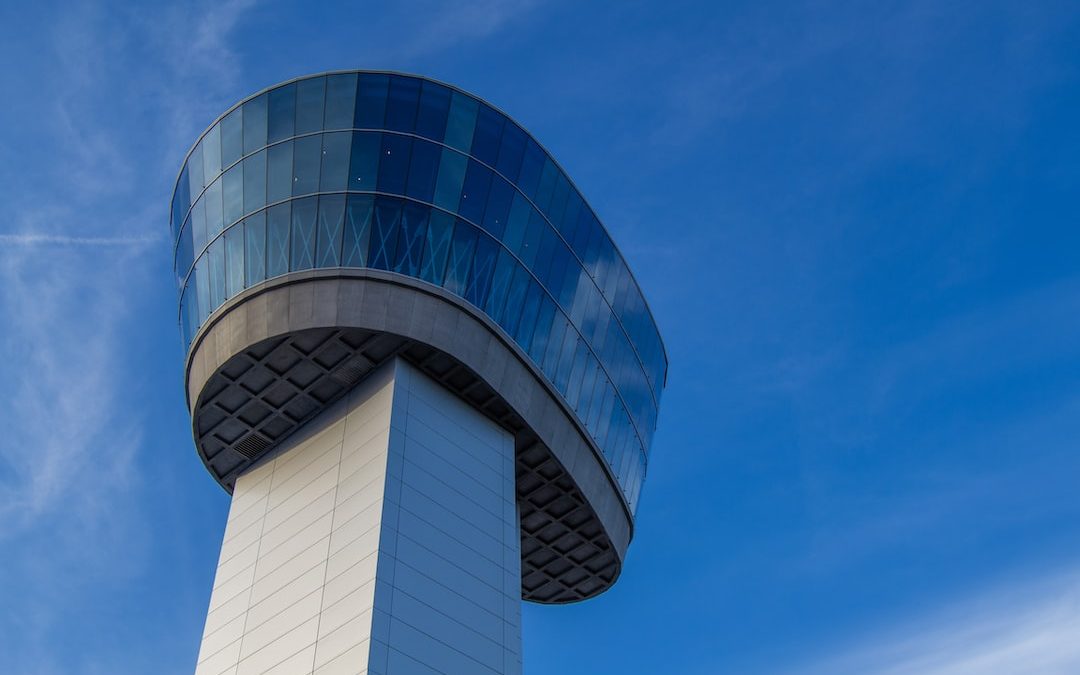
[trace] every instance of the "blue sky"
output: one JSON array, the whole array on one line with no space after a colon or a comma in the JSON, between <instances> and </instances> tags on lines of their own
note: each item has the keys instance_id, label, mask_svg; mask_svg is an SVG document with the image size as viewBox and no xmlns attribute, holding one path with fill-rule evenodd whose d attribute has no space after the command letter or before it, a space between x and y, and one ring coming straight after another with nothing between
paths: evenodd
<instances>
[{"instance_id":1,"label":"blue sky","mask_svg":"<svg viewBox=\"0 0 1080 675\"><path fill-rule=\"evenodd\" d=\"M634 539L622 578L613 590L587 604L525 608L525 664L528 673L1055 673L1080 671L1080 154L1080 13L1068 2L645 2L591 3L488 0L318 3L228 1L192 4L43 2L0 6L0 214L0 554L0 669L7 673L188 673L193 668L229 499L195 459L184 403L166 220L172 182L188 145L217 114L243 96L286 78L334 68L386 68L426 74L476 92L514 116L554 153L604 220L643 285L667 343L672 365Z\"/></svg>"}]
</instances>

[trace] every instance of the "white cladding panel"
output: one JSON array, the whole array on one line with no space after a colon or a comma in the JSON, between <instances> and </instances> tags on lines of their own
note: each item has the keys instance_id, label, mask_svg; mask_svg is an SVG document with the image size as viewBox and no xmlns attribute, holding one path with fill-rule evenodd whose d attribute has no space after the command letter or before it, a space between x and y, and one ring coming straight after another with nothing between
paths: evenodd
<instances>
[{"instance_id":1,"label":"white cladding panel","mask_svg":"<svg viewBox=\"0 0 1080 675\"><path fill-rule=\"evenodd\" d=\"M272 455L237 479L198 661L196 675L265 673L296 674L515 674L521 671L519 530L514 491L514 443L511 435L405 362L399 359L380 368L348 395L305 426Z\"/></svg>"}]
</instances>

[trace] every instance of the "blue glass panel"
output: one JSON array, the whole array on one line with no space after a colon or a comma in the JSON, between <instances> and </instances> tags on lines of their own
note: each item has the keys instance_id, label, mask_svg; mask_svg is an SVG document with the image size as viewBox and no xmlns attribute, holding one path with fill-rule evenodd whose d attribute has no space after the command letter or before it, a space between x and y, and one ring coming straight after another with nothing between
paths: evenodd
<instances>
[{"instance_id":1,"label":"blue glass panel","mask_svg":"<svg viewBox=\"0 0 1080 675\"><path fill-rule=\"evenodd\" d=\"M521 193L515 191L507 224L502 237L503 244L512 251L516 252L520 249L526 230L532 209L527 200Z\"/></svg>"},{"instance_id":2,"label":"blue glass panel","mask_svg":"<svg viewBox=\"0 0 1080 675\"><path fill-rule=\"evenodd\" d=\"M511 253L500 247L492 279L491 290L484 305L485 313L494 320L498 322L504 308L508 292L515 268L520 267Z\"/></svg>"},{"instance_id":3,"label":"blue glass panel","mask_svg":"<svg viewBox=\"0 0 1080 675\"><path fill-rule=\"evenodd\" d=\"M246 218L244 222L245 250L245 285L250 287L266 279L266 214L264 210Z\"/></svg>"},{"instance_id":4,"label":"blue glass panel","mask_svg":"<svg viewBox=\"0 0 1080 675\"><path fill-rule=\"evenodd\" d=\"M526 266L531 269L533 268L540 248L541 241L544 231L548 229L548 225L537 211L530 209L529 221L520 247L517 252L519 257Z\"/></svg>"},{"instance_id":5,"label":"blue glass panel","mask_svg":"<svg viewBox=\"0 0 1080 675\"><path fill-rule=\"evenodd\" d=\"M375 201L375 212L368 258L370 267L389 271L393 269L393 264L396 248L399 224L401 217L401 201L397 199L379 197Z\"/></svg>"},{"instance_id":6,"label":"blue glass panel","mask_svg":"<svg viewBox=\"0 0 1080 675\"><path fill-rule=\"evenodd\" d=\"M205 207L206 202L205 198L199 200L194 206L191 211L189 227L192 227L193 241L193 254L198 255L205 246L208 240Z\"/></svg>"},{"instance_id":7,"label":"blue glass panel","mask_svg":"<svg viewBox=\"0 0 1080 675\"><path fill-rule=\"evenodd\" d=\"M533 201L538 209L543 213L547 212L559 173L551 159L547 158L537 187L535 196Z\"/></svg>"},{"instance_id":8,"label":"blue glass panel","mask_svg":"<svg viewBox=\"0 0 1080 675\"><path fill-rule=\"evenodd\" d=\"M378 182L378 191L393 194L404 194L409 164L409 159L412 142L410 137L393 134L383 134L379 159Z\"/></svg>"},{"instance_id":9,"label":"blue glass panel","mask_svg":"<svg viewBox=\"0 0 1080 675\"><path fill-rule=\"evenodd\" d=\"M480 224L483 218L483 212L485 208L493 174L490 169L473 160L469 160L464 182L461 193L461 199L457 210L460 215L473 223Z\"/></svg>"},{"instance_id":10,"label":"blue glass panel","mask_svg":"<svg viewBox=\"0 0 1080 675\"><path fill-rule=\"evenodd\" d=\"M465 156L447 148L442 150L434 198L435 205L453 212L457 211L461 195L461 190L465 175L468 161Z\"/></svg>"},{"instance_id":11,"label":"blue glass panel","mask_svg":"<svg viewBox=\"0 0 1080 675\"><path fill-rule=\"evenodd\" d=\"M376 132L355 132L352 137L352 141L349 176L349 190L375 190L376 186L381 140L381 135Z\"/></svg>"},{"instance_id":12,"label":"blue glass panel","mask_svg":"<svg viewBox=\"0 0 1080 675\"><path fill-rule=\"evenodd\" d=\"M188 172L189 193L192 198L196 198L205 186L204 173L204 161L202 155L202 143L200 142L192 152L185 166Z\"/></svg>"},{"instance_id":13,"label":"blue glass panel","mask_svg":"<svg viewBox=\"0 0 1080 675\"><path fill-rule=\"evenodd\" d=\"M243 216L243 168L242 164L237 164L223 174L221 181L224 213L224 223L227 227Z\"/></svg>"},{"instance_id":14,"label":"blue glass panel","mask_svg":"<svg viewBox=\"0 0 1080 675\"><path fill-rule=\"evenodd\" d=\"M451 242L446 275L442 286L454 294L464 297L466 287L475 249L478 234L476 228L459 219L455 222L454 234Z\"/></svg>"},{"instance_id":15,"label":"blue glass panel","mask_svg":"<svg viewBox=\"0 0 1080 675\"><path fill-rule=\"evenodd\" d=\"M322 140L321 134L295 139L293 146L293 179L292 192L293 196L309 194L318 191L321 162Z\"/></svg>"},{"instance_id":16,"label":"blue glass panel","mask_svg":"<svg viewBox=\"0 0 1080 675\"><path fill-rule=\"evenodd\" d=\"M321 131L324 117L324 110L326 81L325 77L315 77L297 82L296 109L296 120L295 133L298 135L312 132Z\"/></svg>"},{"instance_id":17,"label":"blue glass panel","mask_svg":"<svg viewBox=\"0 0 1080 675\"><path fill-rule=\"evenodd\" d=\"M296 87L295 83L272 90L268 94L268 142L272 143L293 136L295 128L296 102Z\"/></svg>"},{"instance_id":18,"label":"blue glass panel","mask_svg":"<svg viewBox=\"0 0 1080 675\"><path fill-rule=\"evenodd\" d=\"M358 81L358 92L357 103L354 118L354 127L364 129L379 129L383 128L389 81L388 76L376 74L360 74Z\"/></svg>"},{"instance_id":19,"label":"blue glass panel","mask_svg":"<svg viewBox=\"0 0 1080 675\"><path fill-rule=\"evenodd\" d=\"M467 301L478 307L484 307L491 285L492 274L494 270L498 252L501 248L496 240L480 234L477 241L472 268L469 273L464 296Z\"/></svg>"},{"instance_id":20,"label":"blue glass panel","mask_svg":"<svg viewBox=\"0 0 1080 675\"><path fill-rule=\"evenodd\" d=\"M221 143L222 167L228 167L238 160L243 154L243 141L242 110L237 108L224 117L220 123L221 133Z\"/></svg>"},{"instance_id":21,"label":"blue glass panel","mask_svg":"<svg viewBox=\"0 0 1080 675\"><path fill-rule=\"evenodd\" d=\"M197 294L194 288L194 277L184 289L181 305L181 325L185 342L185 348L190 345L191 340L197 330L199 319Z\"/></svg>"},{"instance_id":22,"label":"blue glass panel","mask_svg":"<svg viewBox=\"0 0 1080 675\"><path fill-rule=\"evenodd\" d=\"M549 218L556 227L559 227L559 219L564 211L570 190L569 183L564 174L559 172L556 177L555 187L553 191L552 198L546 212Z\"/></svg>"},{"instance_id":23,"label":"blue glass panel","mask_svg":"<svg viewBox=\"0 0 1080 675\"><path fill-rule=\"evenodd\" d=\"M204 173L204 179L207 183L211 182L219 175L221 170L220 137L220 126L214 125L205 135L202 141L203 151Z\"/></svg>"},{"instance_id":24,"label":"blue glass panel","mask_svg":"<svg viewBox=\"0 0 1080 675\"><path fill-rule=\"evenodd\" d=\"M518 186L528 197L533 198L546 160L546 155L537 143L530 138L526 143L525 151L517 181Z\"/></svg>"},{"instance_id":25,"label":"blue glass panel","mask_svg":"<svg viewBox=\"0 0 1080 675\"><path fill-rule=\"evenodd\" d=\"M521 266L517 265L514 270L505 304L503 310L496 319L500 326L512 337L516 334L516 329L521 317L523 304L532 280L531 275Z\"/></svg>"},{"instance_id":26,"label":"blue glass panel","mask_svg":"<svg viewBox=\"0 0 1080 675\"><path fill-rule=\"evenodd\" d=\"M210 305L211 301L209 274L209 251L195 265L196 286L198 293L199 325L203 324L212 310Z\"/></svg>"},{"instance_id":27,"label":"blue glass panel","mask_svg":"<svg viewBox=\"0 0 1080 675\"><path fill-rule=\"evenodd\" d=\"M420 272L420 277L425 280L436 285L442 284L451 241L454 230L455 221L454 217L442 211L432 209Z\"/></svg>"},{"instance_id":28,"label":"blue glass panel","mask_svg":"<svg viewBox=\"0 0 1080 675\"><path fill-rule=\"evenodd\" d=\"M517 182L526 146L526 135L518 126L508 120L505 125L500 146L495 168L511 182Z\"/></svg>"},{"instance_id":29,"label":"blue glass panel","mask_svg":"<svg viewBox=\"0 0 1080 675\"><path fill-rule=\"evenodd\" d=\"M502 115L486 105L480 105L477 115L476 126L471 147L471 154L489 166L495 166L497 162L503 127L505 119Z\"/></svg>"},{"instance_id":30,"label":"blue glass panel","mask_svg":"<svg viewBox=\"0 0 1080 675\"><path fill-rule=\"evenodd\" d=\"M185 168L181 173L178 179L177 185L172 200L170 212L170 230L172 241L175 243L180 233L190 205L190 197L187 173Z\"/></svg>"},{"instance_id":31,"label":"blue glass panel","mask_svg":"<svg viewBox=\"0 0 1080 675\"><path fill-rule=\"evenodd\" d=\"M347 205L343 238L343 244L342 265L346 267L367 267L367 253L369 246L374 199L372 195L349 195Z\"/></svg>"},{"instance_id":32,"label":"blue glass panel","mask_svg":"<svg viewBox=\"0 0 1080 675\"><path fill-rule=\"evenodd\" d=\"M246 214L261 208L266 205L267 165L267 156L265 151L260 151L245 158L243 162L244 189L243 194L243 209Z\"/></svg>"},{"instance_id":33,"label":"blue glass panel","mask_svg":"<svg viewBox=\"0 0 1080 675\"><path fill-rule=\"evenodd\" d=\"M218 179L208 187L204 195L208 240L217 235L223 228L222 190L221 185L221 180Z\"/></svg>"},{"instance_id":34,"label":"blue glass panel","mask_svg":"<svg viewBox=\"0 0 1080 675\"><path fill-rule=\"evenodd\" d=\"M314 264L314 252L317 205L315 196L292 201L292 225L290 259L290 272L312 268Z\"/></svg>"},{"instance_id":35,"label":"blue glass panel","mask_svg":"<svg viewBox=\"0 0 1080 675\"><path fill-rule=\"evenodd\" d=\"M268 155L267 186L267 203L274 203L290 197L293 183L293 144L291 140L270 147L267 151Z\"/></svg>"},{"instance_id":36,"label":"blue glass panel","mask_svg":"<svg viewBox=\"0 0 1080 675\"><path fill-rule=\"evenodd\" d=\"M323 195L319 198L318 211L316 262L316 267L337 267L340 263L341 257L343 226L346 200L343 194Z\"/></svg>"},{"instance_id":37,"label":"blue glass panel","mask_svg":"<svg viewBox=\"0 0 1080 675\"><path fill-rule=\"evenodd\" d=\"M411 276L416 276L420 268L427 231L427 225L430 208L422 205L406 202L404 205L393 267L394 271Z\"/></svg>"},{"instance_id":38,"label":"blue glass panel","mask_svg":"<svg viewBox=\"0 0 1080 675\"><path fill-rule=\"evenodd\" d=\"M209 265L210 305L211 312L225 302L226 294L224 243L223 238L219 238L210 245L206 255Z\"/></svg>"},{"instance_id":39,"label":"blue glass panel","mask_svg":"<svg viewBox=\"0 0 1080 675\"><path fill-rule=\"evenodd\" d=\"M413 144L412 148L406 193L410 197L426 202L432 202L442 152L442 148L432 143L416 140Z\"/></svg>"},{"instance_id":40,"label":"blue glass panel","mask_svg":"<svg viewBox=\"0 0 1080 675\"><path fill-rule=\"evenodd\" d=\"M531 359L539 366L546 352L553 318L556 311L555 304L545 295L541 300L541 306L537 318L536 325L528 352Z\"/></svg>"},{"instance_id":41,"label":"blue glass panel","mask_svg":"<svg viewBox=\"0 0 1080 675\"><path fill-rule=\"evenodd\" d=\"M527 353L530 348L542 297L544 296L544 291L534 279L530 283L521 312L521 317L514 334L515 340Z\"/></svg>"},{"instance_id":42,"label":"blue glass panel","mask_svg":"<svg viewBox=\"0 0 1080 675\"><path fill-rule=\"evenodd\" d=\"M320 191L345 191L349 177L349 162L352 140L352 134L348 132L324 133L323 138L322 162L320 178Z\"/></svg>"},{"instance_id":43,"label":"blue glass panel","mask_svg":"<svg viewBox=\"0 0 1080 675\"><path fill-rule=\"evenodd\" d=\"M593 230L598 224L590 209L582 205L579 214L577 223L574 229L574 234L570 242L572 248L579 258L584 257L588 242Z\"/></svg>"},{"instance_id":44,"label":"blue glass panel","mask_svg":"<svg viewBox=\"0 0 1080 675\"><path fill-rule=\"evenodd\" d=\"M420 91L420 81L414 78L398 76L390 76L389 92L386 106L385 129L409 133L414 132Z\"/></svg>"},{"instance_id":45,"label":"blue glass panel","mask_svg":"<svg viewBox=\"0 0 1080 675\"><path fill-rule=\"evenodd\" d=\"M551 261L550 267L546 275L542 280L546 288L551 295L556 298L560 297L561 291L565 276L567 265L569 262L569 253L562 241L556 239Z\"/></svg>"},{"instance_id":46,"label":"blue glass panel","mask_svg":"<svg viewBox=\"0 0 1080 675\"><path fill-rule=\"evenodd\" d=\"M556 369L554 381L557 389L565 395L567 391L567 387L570 373L573 363L573 356L577 348L577 344L580 338L572 327L567 329L566 333L558 359L558 365Z\"/></svg>"},{"instance_id":47,"label":"blue glass panel","mask_svg":"<svg viewBox=\"0 0 1080 675\"><path fill-rule=\"evenodd\" d=\"M329 75L326 81L326 98L324 128L328 130L335 129L348 129L352 127L353 123L357 89L357 75L354 73Z\"/></svg>"},{"instance_id":48,"label":"blue glass panel","mask_svg":"<svg viewBox=\"0 0 1080 675\"><path fill-rule=\"evenodd\" d=\"M232 297L241 291L244 287L244 228L241 223L227 231L224 236L226 253L226 289L227 297Z\"/></svg>"},{"instance_id":49,"label":"blue glass panel","mask_svg":"<svg viewBox=\"0 0 1080 675\"><path fill-rule=\"evenodd\" d=\"M543 357L542 367L549 381L554 383L558 362L566 332L571 329L564 315L556 310L552 320L552 328L548 340L548 345Z\"/></svg>"},{"instance_id":50,"label":"blue glass panel","mask_svg":"<svg viewBox=\"0 0 1080 675\"><path fill-rule=\"evenodd\" d=\"M192 233L193 229L190 220L182 227L175 255L175 271L177 275L178 284L182 283L193 261L194 254Z\"/></svg>"},{"instance_id":51,"label":"blue glass panel","mask_svg":"<svg viewBox=\"0 0 1080 675\"><path fill-rule=\"evenodd\" d=\"M243 104L243 152L248 154L266 145L267 137L267 120L268 94L263 94Z\"/></svg>"},{"instance_id":52,"label":"blue glass panel","mask_svg":"<svg viewBox=\"0 0 1080 675\"><path fill-rule=\"evenodd\" d=\"M571 187L567 197L565 209L561 212L555 225L567 242L572 242L575 236L580 212L583 207L583 202L579 194Z\"/></svg>"},{"instance_id":53,"label":"blue glass panel","mask_svg":"<svg viewBox=\"0 0 1080 675\"><path fill-rule=\"evenodd\" d=\"M461 151L467 152L471 149L478 108L477 101L457 91L451 93L451 100L444 143Z\"/></svg>"},{"instance_id":54,"label":"blue glass panel","mask_svg":"<svg viewBox=\"0 0 1080 675\"><path fill-rule=\"evenodd\" d=\"M513 197L517 192L511 185L498 175L494 175L491 184L486 207L485 207L482 225L485 230L498 240L502 237L507 224L508 217Z\"/></svg>"},{"instance_id":55,"label":"blue glass panel","mask_svg":"<svg viewBox=\"0 0 1080 675\"><path fill-rule=\"evenodd\" d=\"M267 217L267 257L266 276L270 278L287 273L289 269L289 248L291 213L290 203L287 202L270 208L266 211Z\"/></svg>"},{"instance_id":56,"label":"blue glass panel","mask_svg":"<svg viewBox=\"0 0 1080 675\"><path fill-rule=\"evenodd\" d=\"M443 141L447 123L447 119L450 102L450 89L432 82L426 81L422 83L416 126L416 133L421 136L439 142Z\"/></svg>"}]
</instances>

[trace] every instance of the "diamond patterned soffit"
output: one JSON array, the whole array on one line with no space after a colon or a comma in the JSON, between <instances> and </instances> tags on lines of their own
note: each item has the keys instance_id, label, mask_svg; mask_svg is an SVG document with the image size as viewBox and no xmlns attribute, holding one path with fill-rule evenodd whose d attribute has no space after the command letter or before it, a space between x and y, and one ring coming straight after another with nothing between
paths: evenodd
<instances>
[{"instance_id":1,"label":"diamond patterned soffit","mask_svg":"<svg viewBox=\"0 0 1080 675\"><path fill-rule=\"evenodd\" d=\"M400 355L515 435L516 451L516 491L521 520L522 598L539 603L568 603L592 597L612 585L620 572L620 561L593 510L561 464L505 401L473 372L441 351L399 336L356 329L328 328L306 330L259 342L232 357L207 381L196 404L193 425L199 454L219 482L231 492L237 476L250 464L392 357Z\"/></svg>"}]
</instances>

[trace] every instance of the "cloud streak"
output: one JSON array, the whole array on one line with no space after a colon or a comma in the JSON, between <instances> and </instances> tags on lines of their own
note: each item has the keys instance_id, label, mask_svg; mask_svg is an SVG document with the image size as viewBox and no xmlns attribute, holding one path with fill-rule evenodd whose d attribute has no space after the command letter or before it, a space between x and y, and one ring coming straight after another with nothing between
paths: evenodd
<instances>
[{"instance_id":1,"label":"cloud streak","mask_svg":"<svg viewBox=\"0 0 1080 675\"><path fill-rule=\"evenodd\" d=\"M54 234L26 233L0 234L0 246L23 247L56 245L61 246L86 247L141 247L165 242L165 237L147 235L141 236L91 237Z\"/></svg>"},{"instance_id":2,"label":"cloud streak","mask_svg":"<svg viewBox=\"0 0 1080 675\"><path fill-rule=\"evenodd\" d=\"M869 675L966 675L986 673L1062 674L1080 672L1080 573L1072 569L1046 578L1007 582L980 595L963 601L937 614L913 617L901 627L884 631L807 667L793 668L790 675L816 675L830 673L859 673Z\"/></svg>"}]
</instances>

